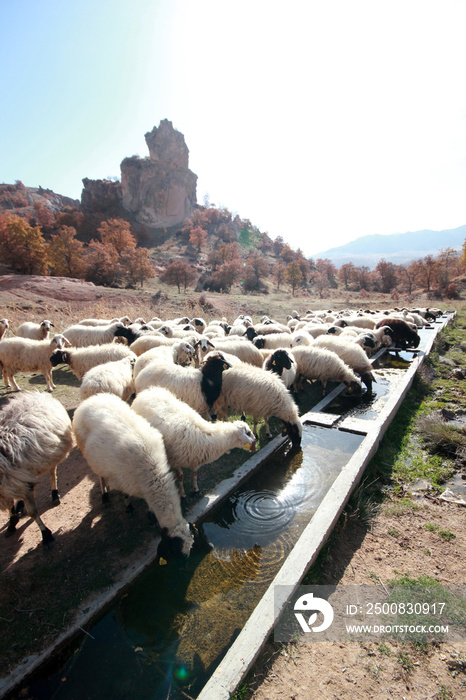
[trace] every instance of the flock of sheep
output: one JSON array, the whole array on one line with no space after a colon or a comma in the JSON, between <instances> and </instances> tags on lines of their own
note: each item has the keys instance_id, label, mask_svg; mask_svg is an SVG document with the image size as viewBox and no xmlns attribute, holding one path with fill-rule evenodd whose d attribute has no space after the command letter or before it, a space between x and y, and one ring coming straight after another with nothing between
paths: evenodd
<instances>
[{"instance_id":1,"label":"flock of sheep","mask_svg":"<svg viewBox=\"0 0 466 700\"><path fill-rule=\"evenodd\" d=\"M442 313L437 309L402 309L379 311L309 311L302 317L294 310L284 324L264 316L258 324L243 314L234 321L179 318L170 320L86 319L52 335L52 321L20 324L13 336L7 319L0 319L0 366L5 386L19 391L15 373L42 372L49 392L53 391L52 369L65 363L80 381L80 403L71 419L62 404L47 392L29 391L12 395L0 412L0 508L8 509L10 514L6 535L12 535L25 507L40 529L45 547L55 539L38 514L33 489L42 473L50 472L53 503L58 504L57 465L65 459L75 443L100 481L103 502L108 500L109 489L119 490L128 496L144 498L157 519L162 534L157 556L167 559L180 554L189 555L197 533L182 515L181 499L185 497L182 468L191 469L191 490L198 494L197 469L238 446L255 450L258 420L264 420L267 436L271 436L268 421L272 416L280 419L294 446L301 445L302 425L293 394L312 380L320 380L325 394L326 382L343 382L351 394L362 395L362 384L370 394L373 378L370 358L380 347L418 348L418 330ZM228 421L229 412L241 414L242 420ZM253 432L245 421L246 414L253 418Z\"/></svg>"}]
</instances>

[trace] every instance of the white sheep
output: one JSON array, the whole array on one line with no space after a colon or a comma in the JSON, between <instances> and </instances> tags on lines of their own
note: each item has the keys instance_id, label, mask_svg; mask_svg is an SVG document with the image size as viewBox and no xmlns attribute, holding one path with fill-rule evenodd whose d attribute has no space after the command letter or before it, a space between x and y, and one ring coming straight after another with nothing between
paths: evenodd
<instances>
[{"instance_id":1,"label":"white sheep","mask_svg":"<svg viewBox=\"0 0 466 700\"><path fill-rule=\"evenodd\" d=\"M265 423L267 437L272 437L268 422L271 417L275 416L284 422L286 431L294 445L299 445L302 437L302 426L299 416L298 409L291 395L278 376L272 373L251 365L245 364L241 366L234 366L224 373L221 392L214 406L219 418L226 419L229 407L235 412L245 413L253 417L255 435L257 428L257 423L262 418Z\"/></svg>"},{"instance_id":2,"label":"white sheep","mask_svg":"<svg viewBox=\"0 0 466 700\"><path fill-rule=\"evenodd\" d=\"M77 444L92 471L99 477L103 501L108 501L108 488L118 489L129 496L143 498L156 517L161 530L162 538L156 556L166 558L178 554L189 555L194 540L189 525L182 515L179 495L174 475L168 464L162 434L115 395L102 393L90 397L80 404L74 413L73 424Z\"/></svg>"},{"instance_id":3,"label":"white sheep","mask_svg":"<svg viewBox=\"0 0 466 700\"><path fill-rule=\"evenodd\" d=\"M53 323L49 320L45 319L41 323L29 322L25 322L19 326L16 332L16 336L30 339L41 340L48 339L51 327L55 327Z\"/></svg>"},{"instance_id":4,"label":"white sheep","mask_svg":"<svg viewBox=\"0 0 466 700\"><path fill-rule=\"evenodd\" d=\"M56 334L49 340L34 340L15 336L0 341L0 367L3 371L3 379L7 389L12 385L17 391L21 390L13 376L18 372L41 372L45 377L48 391L52 392L55 387L52 377L52 366L50 358L53 351L64 347L69 341L61 334Z\"/></svg>"},{"instance_id":5,"label":"white sheep","mask_svg":"<svg viewBox=\"0 0 466 700\"><path fill-rule=\"evenodd\" d=\"M47 547L54 541L52 533L44 524L39 516L34 497L34 487L43 473L50 472L53 505L58 505L60 500L57 488L57 465L65 459L73 445L73 436L71 422L67 412L61 403L46 393L33 391L11 396L1 412L0 433L0 509L9 509L10 519L6 535L12 535L25 504L29 516L34 519L41 531L43 544ZM19 501L15 507L15 500Z\"/></svg>"},{"instance_id":6,"label":"white sheep","mask_svg":"<svg viewBox=\"0 0 466 700\"><path fill-rule=\"evenodd\" d=\"M116 395L124 401L128 401L134 392L133 369L136 359L129 356L117 361L113 361L98 365L88 370L83 377L80 389L80 400L82 401L89 397L98 393L110 393Z\"/></svg>"},{"instance_id":7,"label":"white sheep","mask_svg":"<svg viewBox=\"0 0 466 700\"><path fill-rule=\"evenodd\" d=\"M131 319L127 316L125 316L120 318L106 319L87 318L82 320L77 323L77 325L91 326L95 327L100 326L104 326L109 325L118 321L122 323L126 326L131 325Z\"/></svg>"},{"instance_id":8,"label":"white sheep","mask_svg":"<svg viewBox=\"0 0 466 700\"><path fill-rule=\"evenodd\" d=\"M71 370L76 377L81 380L86 372L95 366L123 359L127 357L136 359L136 355L126 346L115 343L106 343L108 344L76 348L70 348L67 350L55 350L50 357L51 366L55 367L60 364L68 364Z\"/></svg>"},{"instance_id":9,"label":"white sheep","mask_svg":"<svg viewBox=\"0 0 466 700\"><path fill-rule=\"evenodd\" d=\"M200 466L215 460L233 448L249 447L254 452L256 439L248 425L242 421L227 423L213 423L205 420L191 407L177 398L167 389L160 387L151 387L138 394L131 407L137 413L145 418L151 425L162 433L169 465L176 473L180 489L181 497L185 497L182 468L190 469L192 474L192 493L198 493L197 472Z\"/></svg>"},{"instance_id":10,"label":"white sheep","mask_svg":"<svg viewBox=\"0 0 466 700\"><path fill-rule=\"evenodd\" d=\"M161 334L152 333L148 333L139 337L130 344L130 348L135 354L139 356L153 348L162 346L171 347L180 339L172 338L168 338Z\"/></svg>"},{"instance_id":11,"label":"white sheep","mask_svg":"<svg viewBox=\"0 0 466 700\"><path fill-rule=\"evenodd\" d=\"M8 319L4 318L0 320L0 340L2 339L5 333L8 329L9 327L9 323Z\"/></svg>"},{"instance_id":12,"label":"white sheep","mask_svg":"<svg viewBox=\"0 0 466 700\"><path fill-rule=\"evenodd\" d=\"M78 324L68 327L63 333L74 347L84 347L108 343L114 340L117 329L125 327L120 321L116 321L105 326L87 326Z\"/></svg>"},{"instance_id":13,"label":"white sheep","mask_svg":"<svg viewBox=\"0 0 466 700\"><path fill-rule=\"evenodd\" d=\"M138 357L134 366L134 380L143 369L153 362L158 362L163 364L167 363L171 363L183 366L187 365L190 361L196 357L196 350L191 344L182 340L173 344L172 346L159 346L149 350Z\"/></svg>"},{"instance_id":14,"label":"white sheep","mask_svg":"<svg viewBox=\"0 0 466 700\"><path fill-rule=\"evenodd\" d=\"M256 336L253 340L253 344L259 349L274 349L287 347L291 347L292 334L280 333L273 333L275 334L264 335L260 335Z\"/></svg>"},{"instance_id":15,"label":"white sheep","mask_svg":"<svg viewBox=\"0 0 466 700\"><path fill-rule=\"evenodd\" d=\"M225 352L231 354L236 355L241 361L261 368L263 363L263 358L258 348L257 348L251 343L245 340L221 339L220 338L213 340L214 347L221 352Z\"/></svg>"},{"instance_id":16,"label":"white sheep","mask_svg":"<svg viewBox=\"0 0 466 700\"><path fill-rule=\"evenodd\" d=\"M291 352L297 364L297 378L294 384L294 389L297 390L303 379L314 380L320 380L323 388L323 395L325 393L327 381L342 382L348 387L348 391L359 395L361 392L361 383L350 367L346 365L340 357L333 352L313 345L307 346L303 345L292 348Z\"/></svg>"},{"instance_id":17,"label":"white sheep","mask_svg":"<svg viewBox=\"0 0 466 700\"><path fill-rule=\"evenodd\" d=\"M230 371L231 365L220 352L215 352L205 360L200 368L179 366L172 363L152 362L141 371L135 378L135 388L137 394L152 386L161 386L170 390L173 394L186 403L203 416L209 417L211 411L213 411L213 406L220 393L222 385L224 370Z\"/></svg>"},{"instance_id":18,"label":"white sheep","mask_svg":"<svg viewBox=\"0 0 466 700\"><path fill-rule=\"evenodd\" d=\"M369 393L372 391L372 382L375 381L372 371L372 365L363 349L355 343L350 341L346 341L340 337L328 335L316 338L312 347L320 348L324 348L335 353L355 372L359 374Z\"/></svg>"}]
</instances>

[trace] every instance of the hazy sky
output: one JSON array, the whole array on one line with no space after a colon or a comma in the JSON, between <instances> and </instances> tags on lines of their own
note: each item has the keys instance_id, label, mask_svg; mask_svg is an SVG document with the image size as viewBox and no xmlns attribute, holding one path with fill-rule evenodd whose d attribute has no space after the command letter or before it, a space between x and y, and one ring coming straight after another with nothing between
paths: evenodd
<instances>
[{"instance_id":1,"label":"hazy sky","mask_svg":"<svg viewBox=\"0 0 466 700\"><path fill-rule=\"evenodd\" d=\"M47 187L61 194L80 199L83 178L119 177L121 159L136 154L148 156L144 135L166 117L184 134L190 153L190 167L198 176L198 203L208 198L247 219L274 238L279 235L308 256L368 234L398 233L413 230L454 228L466 223L466 1L456 0L115 0L0 0L0 182L23 181L25 185Z\"/></svg>"}]
</instances>

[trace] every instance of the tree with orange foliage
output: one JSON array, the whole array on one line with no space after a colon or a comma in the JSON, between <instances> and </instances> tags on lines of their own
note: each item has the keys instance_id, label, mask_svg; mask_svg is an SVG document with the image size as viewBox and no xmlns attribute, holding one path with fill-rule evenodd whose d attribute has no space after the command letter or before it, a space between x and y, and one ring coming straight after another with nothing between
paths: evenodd
<instances>
[{"instance_id":1,"label":"tree with orange foliage","mask_svg":"<svg viewBox=\"0 0 466 700\"><path fill-rule=\"evenodd\" d=\"M119 274L119 256L115 247L111 244L106 245L96 240L92 240L88 246L87 250L86 259L87 264L86 279L95 283L95 284L108 285L114 284Z\"/></svg>"},{"instance_id":2,"label":"tree with orange foliage","mask_svg":"<svg viewBox=\"0 0 466 700\"><path fill-rule=\"evenodd\" d=\"M56 225L56 218L54 212L48 207L41 202L34 202L33 206L35 223L41 227L43 232L47 232L53 229Z\"/></svg>"},{"instance_id":3,"label":"tree with orange foliage","mask_svg":"<svg viewBox=\"0 0 466 700\"><path fill-rule=\"evenodd\" d=\"M143 287L144 281L151 278L155 277L155 272L149 258L149 253L147 249L143 248L131 248L127 247L122 253L120 257L120 263L124 272L128 278L130 284L134 286L138 283Z\"/></svg>"},{"instance_id":4,"label":"tree with orange foliage","mask_svg":"<svg viewBox=\"0 0 466 700\"><path fill-rule=\"evenodd\" d=\"M283 263L279 263L274 266L273 271L273 276L275 281L277 285L277 290L279 290L281 285L285 280L286 267Z\"/></svg>"},{"instance_id":5,"label":"tree with orange foliage","mask_svg":"<svg viewBox=\"0 0 466 700\"><path fill-rule=\"evenodd\" d=\"M434 281L436 269L436 259L430 254L422 258L417 260L413 263L416 267L417 273L417 279L419 284L426 288L427 292L431 292L431 286Z\"/></svg>"},{"instance_id":6,"label":"tree with orange foliage","mask_svg":"<svg viewBox=\"0 0 466 700\"><path fill-rule=\"evenodd\" d=\"M294 260L286 266L285 274L285 278L287 282L292 288L292 296L294 296L296 288L300 285L303 280L303 277L299 263L297 260Z\"/></svg>"},{"instance_id":7,"label":"tree with orange foliage","mask_svg":"<svg viewBox=\"0 0 466 700\"><path fill-rule=\"evenodd\" d=\"M135 248L137 243L135 235L133 234L131 225L129 222L122 219L110 219L106 221L103 221L97 230L100 236L101 242L105 245L113 245L117 253L121 255L122 251L126 248Z\"/></svg>"},{"instance_id":8,"label":"tree with orange foliage","mask_svg":"<svg viewBox=\"0 0 466 700\"><path fill-rule=\"evenodd\" d=\"M205 230L199 226L194 227L196 228L191 229L189 239L192 245L196 247L199 254L201 249L201 248L206 242L207 238L207 234Z\"/></svg>"},{"instance_id":9,"label":"tree with orange foliage","mask_svg":"<svg viewBox=\"0 0 466 700\"><path fill-rule=\"evenodd\" d=\"M238 279L243 268L241 261L238 259L233 259L222 264L214 274L212 274L212 281L216 288L221 290L224 292L229 292L232 286Z\"/></svg>"},{"instance_id":10,"label":"tree with orange foliage","mask_svg":"<svg viewBox=\"0 0 466 700\"><path fill-rule=\"evenodd\" d=\"M177 285L179 294L181 291L181 286L183 286L185 292L188 285L194 281L197 275L196 270L185 261L178 260L169 264L161 276L161 280L166 283L172 285Z\"/></svg>"},{"instance_id":11,"label":"tree with orange foliage","mask_svg":"<svg viewBox=\"0 0 466 700\"><path fill-rule=\"evenodd\" d=\"M338 277L339 281L343 283L345 287L345 290L348 290L348 283L352 281L354 277L354 271L355 267L353 263L349 262L341 265L338 272Z\"/></svg>"},{"instance_id":12,"label":"tree with orange foliage","mask_svg":"<svg viewBox=\"0 0 466 700\"><path fill-rule=\"evenodd\" d=\"M47 245L42 235L40 227L32 227L23 217L13 216L2 217L2 222L0 226L0 255L4 263L20 274L27 274L48 275L48 252Z\"/></svg>"},{"instance_id":13,"label":"tree with orange foliage","mask_svg":"<svg viewBox=\"0 0 466 700\"><path fill-rule=\"evenodd\" d=\"M48 253L53 275L84 279L86 275L87 264L84 252L84 244L80 241L76 239L76 229L71 226L62 226L57 234L51 236L51 240L48 244Z\"/></svg>"}]
</instances>

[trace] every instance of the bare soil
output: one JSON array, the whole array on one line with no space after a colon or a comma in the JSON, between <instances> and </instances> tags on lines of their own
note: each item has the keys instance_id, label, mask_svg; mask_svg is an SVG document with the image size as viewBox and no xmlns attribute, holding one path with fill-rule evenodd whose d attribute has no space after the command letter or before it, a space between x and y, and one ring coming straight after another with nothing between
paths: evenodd
<instances>
[{"instance_id":1,"label":"bare soil","mask_svg":"<svg viewBox=\"0 0 466 700\"><path fill-rule=\"evenodd\" d=\"M5 679L26 656L40 653L89 606L93 599L119 580L123 572L136 563L152 544L157 533L147 517L147 504L138 500L133 517L124 512L123 498L115 493L111 506L103 511L98 483L76 447L59 469L60 507L51 507L49 480L44 476L35 490L39 511L57 539L51 551L43 549L38 527L27 517L20 521L15 535L5 540L6 518L0 532L1 577L0 598L0 674ZM464 644L439 643L424 652L392 641L383 646L373 643L292 644L284 646L269 641L237 698L265 700L295 700L321 698L410 698L466 698L466 639ZM383 582L405 573L414 578L425 573L445 584L465 584L464 564L466 560L465 513L464 507L420 496L414 508L400 505L399 500L387 501L367 526L355 517L341 523L325 562L325 583L355 584ZM50 310L58 314L70 310L77 317L102 302L125 313L129 303L148 309L157 307L151 290L140 296L137 292L104 289L75 280L0 275L0 316L33 310L36 315ZM70 413L77 404L79 383L66 372L55 377L62 390L56 393ZM213 313L237 314L230 299L212 298ZM424 526L429 522L456 535L449 542ZM267 300L257 299L248 305L256 312L267 307ZM179 298L166 305L173 309L186 307L187 298ZM45 388L42 376L28 380L28 387ZM1 388L0 399L9 393Z\"/></svg>"}]
</instances>

